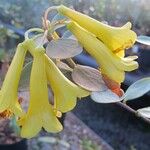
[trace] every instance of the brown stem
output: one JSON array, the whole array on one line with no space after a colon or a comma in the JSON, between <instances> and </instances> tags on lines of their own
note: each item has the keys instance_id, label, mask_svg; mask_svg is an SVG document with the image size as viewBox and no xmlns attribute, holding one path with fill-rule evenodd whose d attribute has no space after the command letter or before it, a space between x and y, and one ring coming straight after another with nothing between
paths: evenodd
<instances>
[{"instance_id":1,"label":"brown stem","mask_svg":"<svg viewBox=\"0 0 150 150\"><path fill-rule=\"evenodd\" d=\"M74 69L76 65L74 61L70 58L67 58L66 60L69 65L72 69Z\"/></svg>"},{"instance_id":2,"label":"brown stem","mask_svg":"<svg viewBox=\"0 0 150 150\"><path fill-rule=\"evenodd\" d=\"M132 113L137 117L141 119L150 125L150 119L147 118L141 115L135 110L130 107L126 104L121 102L117 102L116 104L127 110L127 111Z\"/></svg>"},{"instance_id":3,"label":"brown stem","mask_svg":"<svg viewBox=\"0 0 150 150\"><path fill-rule=\"evenodd\" d=\"M57 10L57 6L54 6L50 7L45 11L43 20L44 26L44 28L48 29L48 23L47 25L48 15L50 11L52 11Z\"/></svg>"}]
</instances>

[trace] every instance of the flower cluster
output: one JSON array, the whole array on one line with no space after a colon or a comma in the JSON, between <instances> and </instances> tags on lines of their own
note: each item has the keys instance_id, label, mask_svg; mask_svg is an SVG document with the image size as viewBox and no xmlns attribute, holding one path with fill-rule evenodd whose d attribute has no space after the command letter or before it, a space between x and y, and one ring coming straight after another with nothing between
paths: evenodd
<instances>
[{"instance_id":1,"label":"flower cluster","mask_svg":"<svg viewBox=\"0 0 150 150\"><path fill-rule=\"evenodd\" d=\"M72 82L64 76L55 64L45 53L45 49L42 47L36 47L35 43L31 38L30 40L26 40L21 44L19 44L16 53L14 57L7 73L0 92L0 111L2 112L10 110L14 114L19 117L18 123L22 128L21 132L21 136L26 138L30 138L36 135L40 131L42 127L49 132L58 132L62 130L62 126L57 117L57 112L59 111L64 113L71 110L75 107L76 103L76 99L79 98L84 97L89 95L89 92L83 89ZM18 92L18 85L20 77L25 56L27 49L32 52L33 59L32 68L30 78L30 100L29 107L27 113L22 110L20 105L18 101L17 90ZM48 84L50 85L54 94L54 104L50 104L48 96Z\"/></svg>"},{"instance_id":2,"label":"flower cluster","mask_svg":"<svg viewBox=\"0 0 150 150\"><path fill-rule=\"evenodd\" d=\"M103 74L104 78L107 77L111 80L112 80L119 84L124 81L125 77L125 71L132 71L138 68L138 63L133 60L138 58L136 56L132 56L124 58L125 53L124 50L131 47L135 42L137 37L135 32L131 30L131 23L129 22L123 26L121 27L115 27L107 25L81 13L61 5L57 9L60 13L68 17L71 21L67 26L69 30L73 33L81 44L85 49L97 62L100 66L101 73Z\"/></svg>"},{"instance_id":3,"label":"flower cluster","mask_svg":"<svg viewBox=\"0 0 150 150\"><path fill-rule=\"evenodd\" d=\"M125 75L125 71L131 71L138 68L138 63L133 60L138 57L124 57L124 50L132 46L136 39L136 35L131 29L131 23L128 23L122 27L111 27L80 13L61 5L61 6L56 7L58 12L69 18L69 22L66 23L67 29L71 31L84 49L96 60L99 66L99 69L76 65L71 58L82 52L76 40L66 39L60 39L54 29L57 24L62 22L58 21L51 26L50 22L46 20L45 21L44 31L41 28L40 32L44 32L43 36L46 40L41 39L40 42L37 42L37 36L30 39L26 38L23 42L18 45L16 52L7 73L0 91L0 110L1 116L7 116L14 114L17 118L19 127L21 125L21 137L30 138L36 135L42 128L49 132L55 133L61 131L63 127L59 121L58 117L60 117L61 113L65 113L73 109L76 105L77 98L85 97L89 95L93 92L110 90L119 97L123 94L120 88L120 84L124 81ZM30 52L33 58L32 67L30 75L30 89L29 87L30 97L29 106L27 112L22 109L18 97L18 87L25 58L27 51ZM71 72L71 78L65 76L61 69L68 70ZM49 90L51 90L53 95L50 100L48 94ZM48 46L46 45L46 50L43 45L48 42ZM62 60L66 60L70 66L69 66ZM70 46L66 43L71 41ZM57 67L59 63L62 67ZM57 43L62 43L61 46ZM38 35L40 38L41 34ZM47 54L48 49L50 49Z\"/></svg>"}]
</instances>

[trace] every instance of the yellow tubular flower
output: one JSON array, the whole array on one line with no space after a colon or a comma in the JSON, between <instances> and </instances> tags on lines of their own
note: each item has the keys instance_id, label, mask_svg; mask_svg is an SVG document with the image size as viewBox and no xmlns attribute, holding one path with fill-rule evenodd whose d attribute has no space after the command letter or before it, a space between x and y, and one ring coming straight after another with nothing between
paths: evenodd
<instances>
[{"instance_id":1,"label":"yellow tubular flower","mask_svg":"<svg viewBox=\"0 0 150 150\"><path fill-rule=\"evenodd\" d=\"M69 30L73 33L81 44L90 55L95 58L98 64L100 65L102 74L106 75L111 79L117 82L117 83L121 83L124 79L125 75L124 71L130 71L134 70L138 68L138 64L137 62L132 60L132 58L130 59L121 58L117 56L109 49L99 40L92 34L81 27L76 23L74 22L70 22L67 26Z\"/></svg>"},{"instance_id":2,"label":"yellow tubular flower","mask_svg":"<svg viewBox=\"0 0 150 150\"><path fill-rule=\"evenodd\" d=\"M76 103L77 96L79 98L84 97L89 95L89 92L76 85L65 77L53 62L51 59L49 59L45 54L46 58L46 67L47 77L54 94L54 105L55 109L60 111L62 112L66 112L71 110L75 107Z\"/></svg>"},{"instance_id":3,"label":"yellow tubular flower","mask_svg":"<svg viewBox=\"0 0 150 150\"><path fill-rule=\"evenodd\" d=\"M23 112L18 101L18 85L20 78L21 73L24 61L26 53L25 42L20 44L17 47L17 49L14 57L9 68L3 83L0 93L0 112L2 112L6 110L9 110L15 114L15 115L20 116L24 113Z\"/></svg>"},{"instance_id":4,"label":"yellow tubular flower","mask_svg":"<svg viewBox=\"0 0 150 150\"><path fill-rule=\"evenodd\" d=\"M58 11L65 16L69 17L72 20L78 23L79 25L95 35L98 38L106 44L109 49L116 53L123 49L129 48L135 43L136 37L137 39L136 33L131 30L131 23L129 22L124 25L125 26L119 27L115 27L107 25L96 20L88 16L76 11L62 5L61 4L58 8Z\"/></svg>"},{"instance_id":5,"label":"yellow tubular flower","mask_svg":"<svg viewBox=\"0 0 150 150\"><path fill-rule=\"evenodd\" d=\"M45 64L44 49L42 48L37 48L36 50L35 48L34 58L32 66L31 74L30 79L30 101L28 111L26 115L20 119L19 123L22 127L21 132L21 136L25 138L31 138L35 136L41 129L43 127L46 131L55 133L60 131L62 130L62 126L56 117L52 107L48 100L48 93L47 80L45 68Z\"/></svg>"}]
</instances>

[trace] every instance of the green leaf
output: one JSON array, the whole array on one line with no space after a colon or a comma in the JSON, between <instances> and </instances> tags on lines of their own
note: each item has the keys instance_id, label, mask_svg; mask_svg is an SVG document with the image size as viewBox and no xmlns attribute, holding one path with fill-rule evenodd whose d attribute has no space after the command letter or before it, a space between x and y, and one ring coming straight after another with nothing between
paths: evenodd
<instances>
[{"instance_id":1,"label":"green leaf","mask_svg":"<svg viewBox=\"0 0 150 150\"><path fill-rule=\"evenodd\" d=\"M30 80L30 76L32 65L32 61L28 63L24 66L24 67L22 71L21 78L19 84L19 88L21 91L26 90L28 89Z\"/></svg>"},{"instance_id":2,"label":"green leaf","mask_svg":"<svg viewBox=\"0 0 150 150\"><path fill-rule=\"evenodd\" d=\"M137 111L138 113L145 117L150 118L150 107L144 107L146 108L138 109Z\"/></svg>"},{"instance_id":3,"label":"green leaf","mask_svg":"<svg viewBox=\"0 0 150 150\"><path fill-rule=\"evenodd\" d=\"M100 72L98 72L100 71L96 69L88 66L77 65L74 69L72 73L72 78L74 82L83 88L90 91L102 91L106 90L106 86L103 80Z\"/></svg>"},{"instance_id":4,"label":"green leaf","mask_svg":"<svg viewBox=\"0 0 150 150\"><path fill-rule=\"evenodd\" d=\"M126 101L130 100L135 99L142 96L149 91L150 91L150 77L146 77L148 78L144 78L137 81L130 86L127 90L122 98L122 100L123 98L125 102Z\"/></svg>"},{"instance_id":5,"label":"green leaf","mask_svg":"<svg viewBox=\"0 0 150 150\"><path fill-rule=\"evenodd\" d=\"M91 99L96 102L99 103L113 103L121 101L121 100L118 95L117 95L110 90L108 89L104 91L92 92L91 95Z\"/></svg>"},{"instance_id":6,"label":"green leaf","mask_svg":"<svg viewBox=\"0 0 150 150\"><path fill-rule=\"evenodd\" d=\"M149 45L150 45L150 37L149 36L145 36L141 35L142 36L138 36L136 41L142 44Z\"/></svg>"},{"instance_id":7,"label":"green leaf","mask_svg":"<svg viewBox=\"0 0 150 150\"><path fill-rule=\"evenodd\" d=\"M76 40L70 39L59 39L57 40L53 40L50 42L48 44L46 48L46 52L49 57L52 58L64 59L73 57L81 53L83 50L82 48Z\"/></svg>"}]
</instances>

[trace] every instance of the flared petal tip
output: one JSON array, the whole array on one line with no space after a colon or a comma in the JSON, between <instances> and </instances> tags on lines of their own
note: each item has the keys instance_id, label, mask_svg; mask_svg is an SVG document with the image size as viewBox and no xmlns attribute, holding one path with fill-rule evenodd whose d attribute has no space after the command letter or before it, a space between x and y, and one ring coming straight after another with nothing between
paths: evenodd
<instances>
[{"instance_id":1,"label":"flared petal tip","mask_svg":"<svg viewBox=\"0 0 150 150\"><path fill-rule=\"evenodd\" d=\"M127 22L124 26L121 26L124 28L131 29L132 25L131 22Z\"/></svg>"},{"instance_id":2,"label":"flared petal tip","mask_svg":"<svg viewBox=\"0 0 150 150\"><path fill-rule=\"evenodd\" d=\"M57 107L57 109L63 113L69 112L70 111L75 108L76 104L76 99L72 100L69 102L68 100L68 103L64 104L61 105L60 103Z\"/></svg>"}]
</instances>

